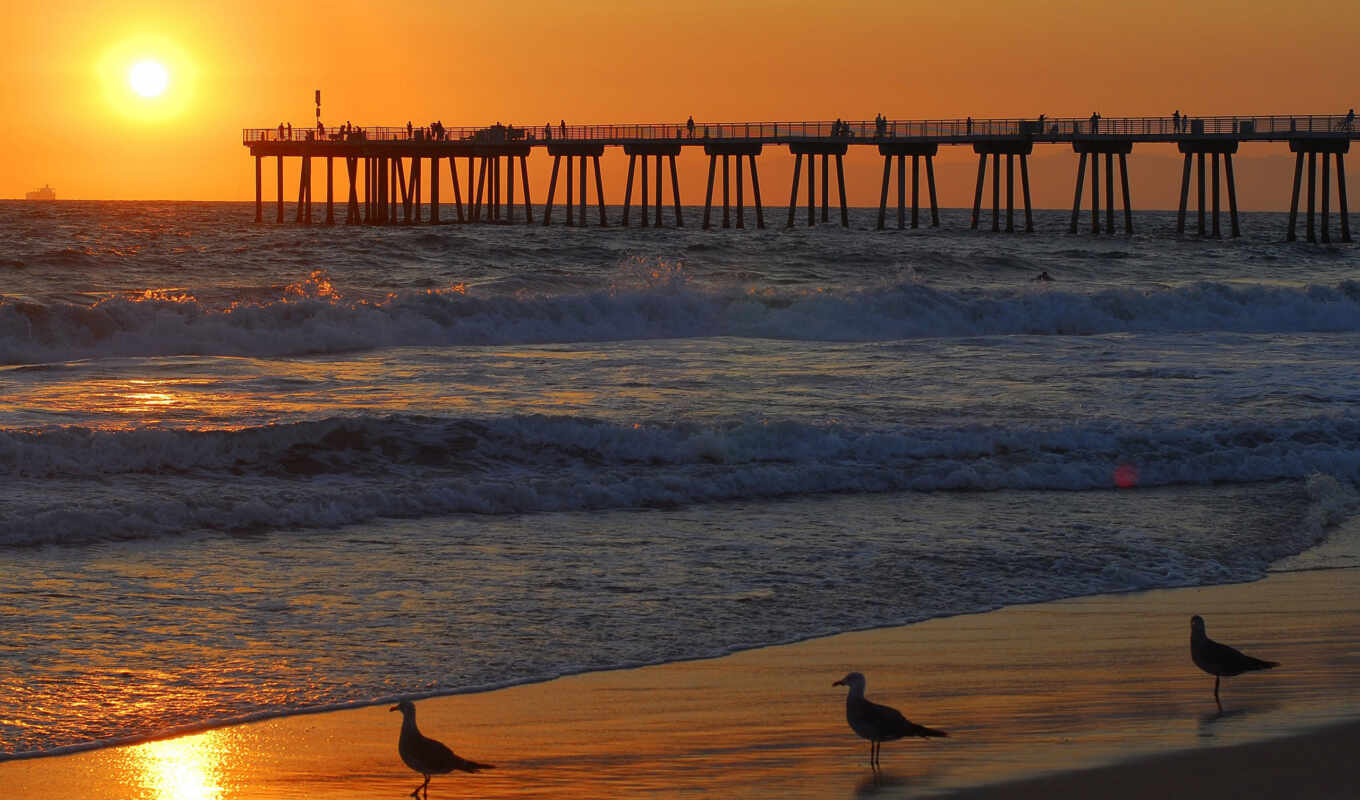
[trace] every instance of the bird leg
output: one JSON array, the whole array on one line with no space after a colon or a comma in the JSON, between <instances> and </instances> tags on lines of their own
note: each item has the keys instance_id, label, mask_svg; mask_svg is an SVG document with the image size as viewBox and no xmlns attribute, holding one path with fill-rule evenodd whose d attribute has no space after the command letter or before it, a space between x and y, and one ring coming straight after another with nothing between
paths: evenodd
<instances>
[{"instance_id":1,"label":"bird leg","mask_svg":"<svg viewBox=\"0 0 1360 800\"><path fill-rule=\"evenodd\" d=\"M1221 678L1220 676L1216 676L1215 681L1214 695L1216 703L1220 712L1222 711L1221 701L1219 695L1219 690Z\"/></svg>"}]
</instances>

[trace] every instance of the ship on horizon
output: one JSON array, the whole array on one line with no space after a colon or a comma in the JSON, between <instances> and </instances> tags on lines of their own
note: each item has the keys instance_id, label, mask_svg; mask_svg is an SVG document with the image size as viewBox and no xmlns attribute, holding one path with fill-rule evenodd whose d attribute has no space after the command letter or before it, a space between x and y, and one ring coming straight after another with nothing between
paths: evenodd
<instances>
[{"instance_id":1,"label":"ship on horizon","mask_svg":"<svg viewBox=\"0 0 1360 800\"><path fill-rule=\"evenodd\" d=\"M54 189L46 184L43 187L26 193L26 200L40 200L54 201L56 197Z\"/></svg>"}]
</instances>

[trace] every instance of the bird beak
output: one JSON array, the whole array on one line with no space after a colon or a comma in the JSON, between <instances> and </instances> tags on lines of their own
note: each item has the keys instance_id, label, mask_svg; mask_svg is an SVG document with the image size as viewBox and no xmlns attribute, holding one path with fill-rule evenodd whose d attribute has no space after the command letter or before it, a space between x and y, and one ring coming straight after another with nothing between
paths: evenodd
<instances>
[{"instance_id":1,"label":"bird beak","mask_svg":"<svg viewBox=\"0 0 1360 800\"><path fill-rule=\"evenodd\" d=\"M837 680L832 684L833 688L834 686L838 686L845 685L843 680Z\"/></svg>"},{"instance_id":2,"label":"bird beak","mask_svg":"<svg viewBox=\"0 0 1360 800\"><path fill-rule=\"evenodd\" d=\"M395 705L389 708L389 712L393 711L397 711L400 710L400 706Z\"/></svg>"}]
</instances>

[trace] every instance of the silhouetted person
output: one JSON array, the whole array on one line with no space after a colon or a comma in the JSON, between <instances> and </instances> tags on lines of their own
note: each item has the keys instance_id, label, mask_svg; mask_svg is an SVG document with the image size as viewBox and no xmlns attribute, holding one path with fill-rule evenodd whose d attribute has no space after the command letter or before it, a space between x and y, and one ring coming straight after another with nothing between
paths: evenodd
<instances>
[{"instance_id":1,"label":"silhouetted person","mask_svg":"<svg viewBox=\"0 0 1360 800\"><path fill-rule=\"evenodd\" d=\"M1181 116L1178 109L1174 111L1172 116L1173 122L1173 132L1179 133L1180 128Z\"/></svg>"},{"instance_id":2,"label":"silhouetted person","mask_svg":"<svg viewBox=\"0 0 1360 800\"><path fill-rule=\"evenodd\" d=\"M1100 117L1098 113L1093 112L1090 118L1090 132L1095 135L1098 131L1098 125Z\"/></svg>"},{"instance_id":3,"label":"silhouetted person","mask_svg":"<svg viewBox=\"0 0 1360 800\"><path fill-rule=\"evenodd\" d=\"M694 138L695 127L695 123L692 114L687 118L686 126L689 138Z\"/></svg>"},{"instance_id":4,"label":"silhouetted person","mask_svg":"<svg viewBox=\"0 0 1360 800\"><path fill-rule=\"evenodd\" d=\"M1348 131L1353 128L1355 117L1355 112L1354 108L1350 108L1344 120L1343 129Z\"/></svg>"},{"instance_id":5,"label":"silhouetted person","mask_svg":"<svg viewBox=\"0 0 1360 800\"><path fill-rule=\"evenodd\" d=\"M971 136L973 132L973 121L970 115L966 120L966 134Z\"/></svg>"},{"instance_id":6,"label":"silhouetted person","mask_svg":"<svg viewBox=\"0 0 1360 800\"><path fill-rule=\"evenodd\" d=\"M1042 133L1044 129L1045 114L1041 113L1038 117L1037 123L1039 132Z\"/></svg>"},{"instance_id":7,"label":"silhouetted person","mask_svg":"<svg viewBox=\"0 0 1360 800\"><path fill-rule=\"evenodd\" d=\"M284 123L280 123L278 127L278 137L280 141L284 140L285 131L285 127Z\"/></svg>"},{"instance_id":8,"label":"silhouetted person","mask_svg":"<svg viewBox=\"0 0 1360 800\"><path fill-rule=\"evenodd\" d=\"M560 131L563 138L566 138L567 132L567 127L563 118L560 122Z\"/></svg>"},{"instance_id":9,"label":"silhouetted person","mask_svg":"<svg viewBox=\"0 0 1360 800\"><path fill-rule=\"evenodd\" d=\"M290 142L292 139L292 128L291 123L287 123L287 138Z\"/></svg>"},{"instance_id":10,"label":"silhouetted person","mask_svg":"<svg viewBox=\"0 0 1360 800\"><path fill-rule=\"evenodd\" d=\"M317 139L319 140L324 139L325 133L325 128L322 122L318 120L316 128L317 128Z\"/></svg>"}]
</instances>

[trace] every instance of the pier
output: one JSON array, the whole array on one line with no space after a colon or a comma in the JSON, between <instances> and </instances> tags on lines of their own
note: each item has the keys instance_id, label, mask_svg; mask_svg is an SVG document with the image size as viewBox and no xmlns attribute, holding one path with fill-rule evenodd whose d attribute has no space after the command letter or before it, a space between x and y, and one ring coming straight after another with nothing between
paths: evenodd
<instances>
[{"instance_id":1,"label":"pier","mask_svg":"<svg viewBox=\"0 0 1360 800\"><path fill-rule=\"evenodd\" d=\"M835 164L840 224L848 228L843 159L851 147L873 147L884 159L877 228L885 229L896 162L896 228L921 225L921 163L924 159L931 227L939 226L934 160L941 147L970 147L979 158L970 227L981 225L989 160L991 231L1033 232L1028 160L1036 145L1068 146L1076 157L1070 233L1079 233L1084 184L1089 180L1090 233L1116 234L1114 164L1118 160L1123 234L1134 233L1128 167L1135 144L1174 144L1184 157L1176 231L1185 234L1191 183L1196 185L1196 231L1199 236L1222 238L1222 189L1226 188L1229 236L1241 235L1232 158L1242 143L1283 143L1296 158L1286 240L1296 241L1300 199L1306 173L1304 240L1331 243L1331 169L1334 164L1340 242L1351 242L1344 157L1359 134L1353 115L1085 118L901 120L594 125L443 127L390 126L243 129L243 142L255 160L255 219L264 221L263 159L276 158L275 222L284 223L284 158L301 159L295 223L314 224L312 159L325 158L325 224L441 224L438 177L445 161L452 180L454 221L461 223L516 223L516 182L525 224L553 225L559 177L562 182L562 223L609 226L600 159L607 148L621 148L628 158L623 210L614 224L630 226L636 183L640 226L665 225L663 182L669 181L674 226L684 227L676 158L684 148L703 148L709 163L702 228L714 226L715 178L720 177L721 227L746 227L746 177L748 173L756 228L765 228L757 159L768 151L784 150L794 158L786 227L798 225L800 183L806 183L806 225L830 222L830 164ZM538 149L553 159L541 220L535 220L527 160ZM335 160L342 158L348 189L342 221L335 218ZM1024 222L1017 228L1015 183L1017 160ZM1005 223L1002 227L1001 157L1005 159ZM1104 159L1104 221L1101 217L1101 155ZM911 157L910 206L907 201L906 158ZM588 220L591 188L599 218ZM460 159L466 172L465 185L459 175Z\"/></svg>"}]
</instances>

